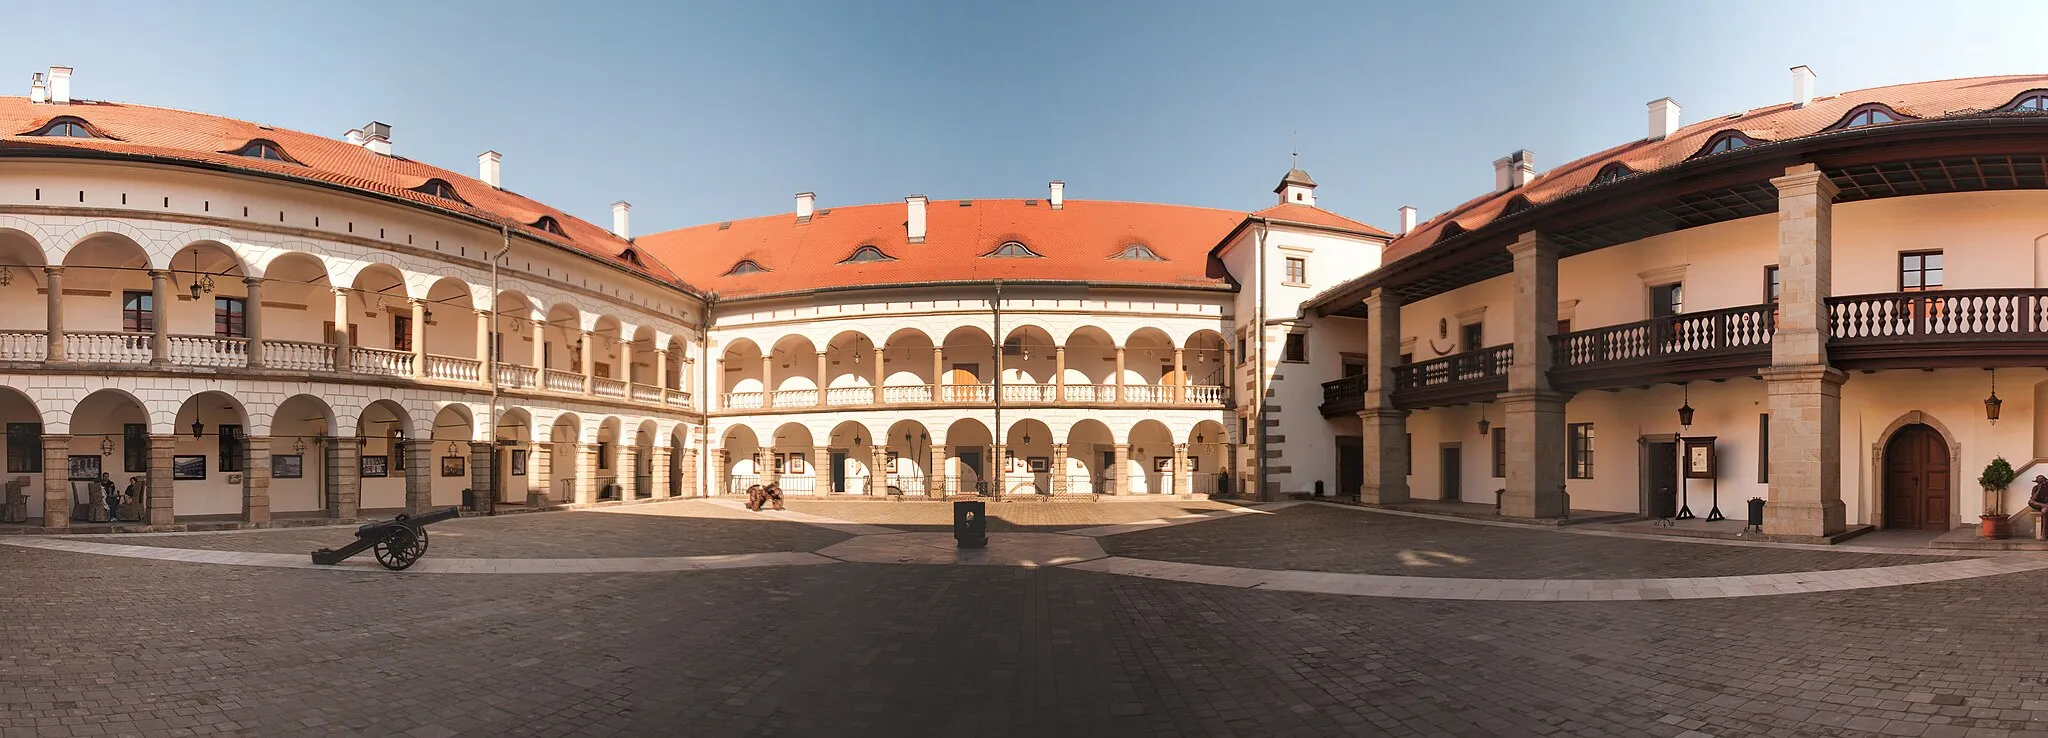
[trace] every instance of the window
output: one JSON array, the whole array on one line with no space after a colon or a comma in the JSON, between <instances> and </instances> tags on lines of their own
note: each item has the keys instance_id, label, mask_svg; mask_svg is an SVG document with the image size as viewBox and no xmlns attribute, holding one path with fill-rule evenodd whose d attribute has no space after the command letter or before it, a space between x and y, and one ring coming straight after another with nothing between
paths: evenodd
<instances>
[{"instance_id":1,"label":"window","mask_svg":"<svg viewBox=\"0 0 2048 738\"><path fill-rule=\"evenodd\" d=\"M1563 320L1559 320L1556 325L1556 335L1565 335L1572 332L1572 321L1568 319Z\"/></svg>"},{"instance_id":2,"label":"window","mask_svg":"<svg viewBox=\"0 0 2048 738\"><path fill-rule=\"evenodd\" d=\"M122 312L123 330L133 332L150 332L154 330L154 316L153 293L145 291L124 291Z\"/></svg>"},{"instance_id":3,"label":"window","mask_svg":"<svg viewBox=\"0 0 2048 738\"><path fill-rule=\"evenodd\" d=\"M492 355L493 361L500 362L504 362L504 351L505 337L502 332L493 332L492 337Z\"/></svg>"},{"instance_id":4,"label":"window","mask_svg":"<svg viewBox=\"0 0 2048 738\"><path fill-rule=\"evenodd\" d=\"M149 438L146 424L135 423L123 425L123 472L146 473L148 469L148 452Z\"/></svg>"},{"instance_id":5,"label":"window","mask_svg":"<svg viewBox=\"0 0 2048 738\"><path fill-rule=\"evenodd\" d=\"M1594 470L1594 432L1592 423L1576 423L1568 425L1569 450L1568 463L1568 479L1592 479Z\"/></svg>"},{"instance_id":6,"label":"window","mask_svg":"<svg viewBox=\"0 0 2048 738\"><path fill-rule=\"evenodd\" d=\"M34 136L51 137L97 138L80 120L73 118L58 118L53 120L40 129L28 135Z\"/></svg>"},{"instance_id":7,"label":"window","mask_svg":"<svg viewBox=\"0 0 2048 738\"><path fill-rule=\"evenodd\" d=\"M1610 183L1628 177L1636 172L1621 163L1613 163L1603 167L1596 175L1592 183L1594 185L1600 185Z\"/></svg>"},{"instance_id":8,"label":"window","mask_svg":"<svg viewBox=\"0 0 2048 738\"><path fill-rule=\"evenodd\" d=\"M1299 257L1285 257L1285 283L1293 285L1307 284L1306 273L1306 259Z\"/></svg>"},{"instance_id":9,"label":"window","mask_svg":"<svg viewBox=\"0 0 2048 738\"><path fill-rule=\"evenodd\" d=\"M998 246L994 251L990 252L987 256L996 257L1028 258L1037 258L1041 256L1019 241L1006 241Z\"/></svg>"},{"instance_id":10,"label":"window","mask_svg":"<svg viewBox=\"0 0 2048 738\"><path fill-rule=\"evenodd\" d=\"M1897 121L1899 119L1888 111L1879 106L1871 106L1852 112L1840 127L1844 129Z\"/></svg>"},{"instance_id":11,"label":"window","mask_svg":"<svg viewBox=\"0 0 2048 738\"><path fill-rule=\"evenodd\" d=\"M439 179L430 179L418 187L414 188L414 191L440 198L460 202L464 202L456 193L455 189L446 181Z\"/></svg>"},{"instance_id":12,"label":"window","mask_svg":"<svg viewBox=\"0 0 2048 738\"><path fill-rule=\"evenodd\" d=\"M1769 434L1769 413L1759 414L1758 436L1759 440L1759 452L1757 474L1757 483L1762 484L1768 483L1768 459L1770 443Z\"/></svg>"},{"instance_id":13,"label":"window","mask_svg":"<svg viewBox=\"0 0 2048 738\"><path fill-rule=\"evenodd\" d=\"M1285 335L1281 360L1291 362L1308 362L1306 347L1306 333L1290 333Z\"/></svg>"},{"instance_id":14,"label":"window","mask_svg":"<svg viewBox=\"0 0 2048 738\"><path fill-rule=\"evenodd\" d=\"M1493 428L1490 432L1492 463L1492 476L1496 478L1504 478L1506 471L1505 465L1506 451L1506 434L1504 428Z\"/></svg>"},{"instance_id":15,"label":"window","mask_svg":"<svg viewBox=\"0 0 2048 738\"><path fill-rule=\"evenodd\" d=\"M620 254L620 258L636 266L644 266L643 262L638 253L637 250L629 248Z\"/></svg>"},{"instance_id":16,"label":"window","mask_svg":"<svg viewBox=\"0 0 2048 738\"><path fill-rule=\"evenodd\" d=\"M1767 303L1776 304L1780 296L1780 278L1778 265L1769 265L1765 267L1764 282L1764 296Z\"/></svg>"},{"instance_id":17,"label":"window","mask_svg":"<svg viewBox=\"0 0 2048 738\"><path fill-rule=\"evenodd\" d=\"M1720 135L1709 144L1705 152L1706 155L1718 154L1747 147L1752 143L1745 137L1735 132L1728 132Z\"/></svg>"},{"instance_id":18,"label":"window","mask_svg":"<svg viewBox=\"0 0 2048 738\"><path fill-rule=\"evenodd\" d=\"M223 472L240 472L244 470L247 445L242 426L237 424L221 424L218 430L219 470Z\"/></svg>"},{"instance_id":19,"label":"window","mask_svg":"<svg viewBox=\"0 0 2048 738\"><path fill-rule=\"evenodd\" d=\"M730 276L760 273L768 271L753 260L748 259L738 262L728 271L726 276Z\"/></svg>"},{"instance_id":20,"label":"window","mask_svg":"<svg viewBox=\"0 0 2048 738\"><path fill-rule=\"evenodd\" d=\"M242 298L216 296L215 301L215 333L216 337L247 338L246 319L246 300Z\"/></svg>"},{"instance_id":21,"label":"window","mask_svg":"<svg viewBox=\"0 0 2048 738\"><path fill-rule=\"evenodd\" d=\"M1651 317L1656 318L1673 316L1682 313L1683 299L1683 291L1682 282L1651 287Z\"/></svg>"},{"instance_id":22,"label":"window","mask_svg":"<svg viewBox=\"0 0 2048 738\"><path fill-rule=\"evenodd\" d=\"M600 441L598 445L597 468L600 470L608 470L611 466L611 454L609 442Z\"/></svg>"},{"instance_id":23,"label":"window","mask_svg":"<svg viewBox=\"0 0 2048 738\"><path fill-rule=\"evenodd\" d=\"M241 149L234 152L236 155L282 162L292 162L275 143L260 139L251 142Z\"/></svg>"},{"instance_id":24,"label":"window","mask_svg":"<svg viewBox=\"0 0 2048 738\"><path fill-rule=\"evenodd\" d=\"M1236 345L1236 356L1238 364L1242 364L1250 360L1247 350L1247 337L1241 333L1237 336Z\"/></svg>"},{"instance_id":25,"label":"window","mask_svg":"<svg viewBox=\"0 0 2048 738\"><path fill-rule=\"evenodd\" d=\"M39 473L43 471L43 460L42 425L38 423L7 423L6 428L6 456L8 473Z\"/></svg>"},{"instance_id":26,"label":"window","mask_svg":"<svg viewBox=\"0 0 2048 738\"><path fill-rule=\"evenodd\" d=\"M1404 475L1412 474L1413 464L1413 442L1412 433L1404 433L1403 462L1402 471Z\"/></svg>"},{"instance_id":27,"label":"window","mask_svg":"<svg viewBox=\"0 0 2048 738\"><path fill-rule=\"evenodd\" d=\"M867 263L893 261L894 259L883 252L879 248L869 245L863 245L858 248L848 257L840 263Z\"/></svg>"},{"instance_id":28,"label":"window","mask_svg":"<svg viewBox=\"0 0 2048 738\"><path fill-rule=\"evenodd\" d=\"M410 314L393 314L391 328L392 340L392 349L398 351L413 351L412 330L413 324Z\"/></svg>"},{"instance_id":29,"label":"window","mask_svg":"<svg viewBox=\"0 0 2048 738\"><path fill-rule=\"evenodd\" d=\"M1461 344L1460 351L1475 351L1482 347L1483 339L1483 323L1473 323L1461 326Z\"/></svg>"},{"instance_id":30,"label":"window","mask_svg":"<svg viewBox=\"0 0 2048 738\"><path fill-rule=\"evenodd\" d=\"M1414 363L1413 354L1411 353L1404 353L1399 356L1399 365L1405 365Z\"/></svg>"},{"instance_id":31,"label":"window","mask_svg":"<svg viewBox=\"0 0 2048 738\"><path fill-rule=\"evenodd\" d=\"M1111 258L1117 260L1160 261L1166 261L1143 244L1130 244Z\"/></svg>"},{"instance_id":32,"label":"window","mask_svg":"<svg viewBox=\"0 0 2048 738\"><path fill-rule=\"evenodd\" d=\"M1900 292L1912 292L1939 289L1943 284L1943 268L1942 251L1925 251L1921 252L1900 252Z\"/></svg>"},{"instance_id":33,"label":"window","mask_svg":"<svg viewBox=\"0 0 2048 738\"><path fill-rule=\"evenodd\" d=\"M2048 94L2037 94L2024 96L2013 104L2009 109L2014 111L2025 112L2048 112Z\"/></svg>"},{"instance_id":34,"label":"window","mask_svg":"<svg viewBox=\"0 0 2048 738\"><path fill-rule=\"evenodd\" d=\"M538 229L559 236L566 236L557 220L550 216L542 216L532 225Z\"/></svg>"}]
</instances>

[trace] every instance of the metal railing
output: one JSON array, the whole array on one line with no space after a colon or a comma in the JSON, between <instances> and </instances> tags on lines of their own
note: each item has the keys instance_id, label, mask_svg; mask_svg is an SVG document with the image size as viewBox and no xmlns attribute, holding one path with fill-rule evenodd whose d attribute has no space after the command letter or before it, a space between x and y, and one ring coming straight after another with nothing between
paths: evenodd
<instances>
[{"instance_id":1,"label":"metal railing","mask_svg":"<svg viewBox=\"0 0 2048 738\"><path fill-rule=\"evenodd\" d=\"M544 389L551 391L575 394L581 394L584 390L584 375L574 372L550 369L542 371L542 379L544 383Z\"/></svg>"},{"instance_id":2,"label":"metal railing","mask_svg":"<svg viewBox=\"0 0 2048 738\"><path fill-rule=\"evenodd\" d=\"M817 477L813 474L807 472L802 474L785 473L779 476L776 481L784 495L813 495L817 493Z\"/></svg>"},{"instance_id":3,"label":"metal railing","mask_svg":"<svg viewBox=\"0 0 2048 738\"><path fill-rule=\"evenodd\" d=\"M170 335L168 338L171 362L176 365L189 366L232 367L246 366L248 353L247 339L227 337L192 335Z\"/></svg>"},{"instance_id":4,"label":"metal railing","mask_svg":"<svg viewBox=\"0 0 2048 738\"><path fill-rule=\"evenodd\" d=\"M604 377L594 377L591 383L591 394L596 396L622 399L626 397L627 384L621 380Z\"/></svg>"},{"instance_id":5,"label":"metal railing","mask_svg":"<svg viewBox=\"0 0 2048 738\"><path fill-rule=\"evenodd\" d=\"M890 474L885 479L885 493L891 495L914 496L926 496L928 492L926 478L919 475L904 475Z\"/></svg>"},{"instance_id":6,"label":"metal railing","mask_svg":"<svg viewBox=\"0 0 2048 738\"><path fill-rule=\"evenodd\" d=\"M300 371L334 371L334 345L329 343L316 343L286 340L264 339L263 344L263 358L266 368Z\"/></svg>"},{"instance_id":7,"label":"metal railing","mask_svg":"<svg viewBox=\"0 0 2048 738\"><path fill-rule=\"evenodd\" d=\"M778 390L770 393L770 399L773 407L791 407L816 406L818 397L817 390L813 389L798 389L794 390Z\"/></svg>"},{"instance_id":8,"label":"metal railing","mask_svg":"<svg viewBox=\"0 0 2048 738\"><path fill-rule=\"evenodd\" d=\"M153 356L153 335L146 333L118 332L68 332L64 334L67 360L78 362L101 363L126 363L141 364L150 362Z\"/></svg>"},{"instance_id":9,"label":"metal railing","mask_svg":"<svg viewBox=\"0 0 2048 738\"><path fill-rule=\"evenodd\" d=\"M424 374L427 378L439 380L475 383L482 381L482 363L475 359L425 354Z\"/></svg>"},{"instance_id":10,"label":"metal railing","mask_svg":"<svg viewBox=\"0 0 2048 738\"><path fill-rule=\"evenodd\" d=\"M351 346L350 351L350 369L358 373L391 376L411 376L413 372L414 355L409 352Z\"/></svg>"},{"instance_id":11,"label":"metal railing","mask_svg":"<svg viewBox=\"0 0 2048 738\"><path fill-rule=\"evenodd\" d=\"M1099 478L1091 474L1067 474L1065 480L1065 494L1099 494L1104 492L1104 485Z\"/></svg>"},{"instance_id":12,"label":"metal railing","mask_svg":"<svg viewBox=\"0 0 2048 738\"><path fill-rule=\"evenodd\" d=\"M747 493L748 488L762 483L762 477L757 474L729 474L725 492L729 494L744 497Z\"/></svg>"},{"instance_id":13,"label":"metal railing","mask_svg":"<svg viewBox=\"0 0 2048 738\"><path fill-rule=\"evenodd\" d=\"M826 404L836 406L867 405L873 403L875 394L872 387L860 386L862 387L847 387L829 388L826 392Z\"/></svg>"},{"instance_id":14,"label":"metal railing","mask_svg":"<svg viewBox=\"0 0 2048 738\"><path fill-rule=\"evenodd\" d=\"M501 362L497 362L495 366L499 386L508 388L527 389L536 387L538 379L538 371L533 367Z\"/></svg>"},{"instance_id":15,"label":"metal railing","mask_svg":"<svg viewBox=\"0 0 2048 738\"><path fill-rule=\"evenodd\" d=\"M47 345L47 334L42 331L0 331L0 361L42 361L46 359Z\"/></svg>"}]
</instances>

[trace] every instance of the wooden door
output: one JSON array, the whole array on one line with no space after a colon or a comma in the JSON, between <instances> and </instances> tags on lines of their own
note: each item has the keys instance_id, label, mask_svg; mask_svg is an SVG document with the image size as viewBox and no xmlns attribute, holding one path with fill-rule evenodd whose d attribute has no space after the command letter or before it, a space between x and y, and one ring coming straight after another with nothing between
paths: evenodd
<instances>
[{"instance_id":1,"label":"wooden door","mask_svg":"<svg viewBox=\"0 0 2048 738\"><path fill-rule=\"evenodd\" d=\"M1646 502L1645 515L1654 518L1673 518L1678 512L1678 487L1677 444L1667 441L1645 443L1644 471L1642 479L1644 498Z\"/></svg>"},{"instance_id":2,"label":"wooden door","mask_svg":"<svg viewBox=\"0 0 2048 738\"><path fill-rule=\"evenodd\" d=\"M974 387L979 385L978 370L978 363L954 363L950 369L947 381L952 387L951 391L953 401L973 401L978 399L978 390Z\"/></svg>"},{"instance_id":3,"label":"wooden door","mask_svg":"<svg viewBox=\"0 0 2048 738\"><path fill-rule=\"evenodd\" d=\"M1338 485L1333 495L1343 497L1354 497L1361 494L1364 479L1363 438L1359 436L1336 436L1336 445L1338 453L1337 472Z\"/></svg>"},{"instance_id":4,"label":"wooden door","mask_svg":"<svg viewBox=\"0 0 2048 738\"><path fill-rule=\"evenodd\" d=\"M1442 447L1440 453L1442 485L1440 499L1447 501L1459 501L1461 496L1461 447L1454 445Z\"/></svg>"},{"instance_id":5,"label":"wooden door","mask_svg":"<svg viewBox=\"0 0 2048 738\"><path fill-rule=\"evenodd\" d=\"M1914 424L1900 430L1887 444L1884 456L1885 524L1888 529L1946 529L1949 525L1951 472L1947 442L1937 431L1926 425Z\"/></svg>"}]
</instances>

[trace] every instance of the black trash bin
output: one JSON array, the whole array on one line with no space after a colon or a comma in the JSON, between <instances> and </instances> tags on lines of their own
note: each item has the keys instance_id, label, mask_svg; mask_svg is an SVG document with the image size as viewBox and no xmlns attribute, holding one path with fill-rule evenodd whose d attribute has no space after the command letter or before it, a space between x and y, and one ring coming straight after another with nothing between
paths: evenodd
<instances>
[{"instance_id":1,"label":"black trash bin","mask_svg":"<svg viewBox=\"0 0 2048 738\"><path fill-rule=\"evenodd\" d=\"M1763 524L1764 509L1766 502L1763 498L1750 498L1747 502L1747 524L1744 532L1753 531L1760 532Z\"/></svg>"},{"instance_id":2,"label":"black trash bin","mask_svg":"<svg viewBox=\"0 0 2048 738\"><path fill-rule=\"evenodd\" d=\"M986 502L977 500L955 502L953 510L954 534L959 548L986 548L988 541L987 537Z\"/></svg>"}]
</instances>

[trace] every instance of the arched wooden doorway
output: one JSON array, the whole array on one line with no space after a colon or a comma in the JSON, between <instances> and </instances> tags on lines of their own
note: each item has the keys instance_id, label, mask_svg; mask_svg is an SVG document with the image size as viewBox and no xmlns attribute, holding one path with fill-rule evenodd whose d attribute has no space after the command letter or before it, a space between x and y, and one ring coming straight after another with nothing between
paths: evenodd
<instances>
[{"instance_id":1,"label":"arched wooden doorway","mask_svg":"<svg viewBox=\"0 0 2048 738\"><path fill-rule=\"evenodd\" d=\"M1884 450L1884 493L1885 527L1889 529L1947 529L1950 517L1951 464L1948 444L1939 432L1930 426L1916 423L1903 427L1891 437Z\"/></svg>"}]
</instances>

